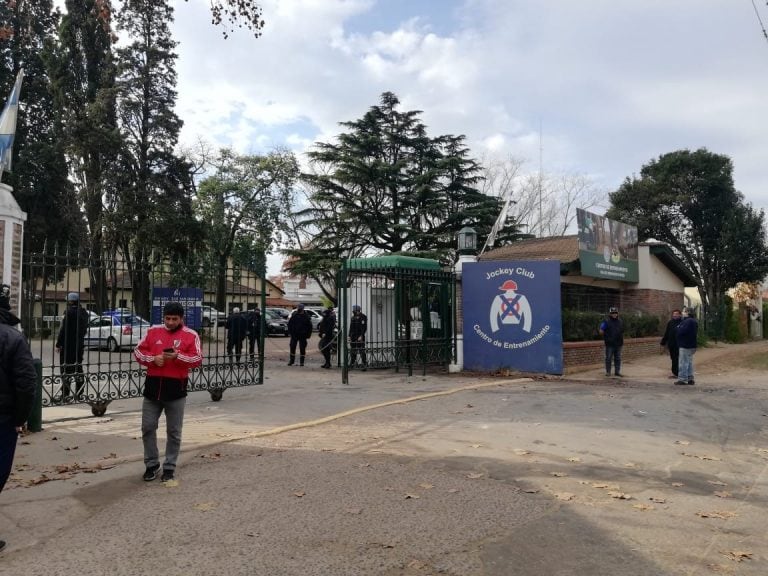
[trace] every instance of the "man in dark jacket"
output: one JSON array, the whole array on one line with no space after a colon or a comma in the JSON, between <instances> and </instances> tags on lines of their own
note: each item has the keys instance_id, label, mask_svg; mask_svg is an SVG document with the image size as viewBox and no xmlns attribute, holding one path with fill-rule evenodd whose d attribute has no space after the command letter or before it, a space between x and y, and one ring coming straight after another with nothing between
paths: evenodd
<instances>
[{"instance_id":1,"label":"man in dark jacket","mask_svg":"<svg viewBox=\"0 0 768 576\"><path fill-rule=\"evenodd\" d=\"M619 318L618 307L609 307L609 316L599 325L599 334L604 337L605 349L605 362L606 376L611 376L611 369L612 359L615 366L615 375L621 378L621 355L623 344L623 331L624 333L623 321Z\"/></svg>"},{"instance_id":2,"label":"man in dark jacket","mask_svg":"<svg viewBox=\"0 0 768 576\"><path fill-rule=\"evenodd\" d=\"M352 310L352 317L350 321L349 333L350 347L350 369L355 367L358 352L360 353L361 359L361 371L367 371L367 358L365 348L365 344L367 328L367 316L363 313L360 305L353 305Z\"/></svg>"},{"instance_id":3,"label":"man in dark jacket","mask_svg":"<svg viewBox=\"0 0 768 576\"><path fill-rule=\"evenodd\" d=\"M297 343L299 347L299 354L300 366L304 366L306 352L307 340L312 335L312 324L309 315L305 312L303 303L299 303L288 321L288 332L290 337L289 348L289 366L294 365Z\"/></svg>"},{"instance_id":4,"label":"man in dark jacket","mask_svg":"<svg viewBox=\"0 0 768 576\"><path fill-rule=\"evenodd\" d=\"M59 356L62 379L62 400L68 399L71 395L71 384L74 379L76 386L76 395L80 398L85 382L82 365L84 354L84 339L88 329L89 316L86 310L81 306L79 292L70 292L67 297L67 305L55 346Z\"/></svg>"},{"instance_id":5,"label":"man in dark jacket","mask_svg":"<svg viewBox=\"0 0 768 576\"><path fill-rule=\"evenodd\" d=\"M35 392L36 374L30 350L22 334L14 326L19 324L19 319L10 312L10 287L3 284L0 288L0 492L10 475L19 432L21 432L33 406ZM0 539L0 551L5 547L5 542Z\"/></svg>"},{"instance_id":6,"label":"man in dark jacket","mask_svg":"<svg viewBox=\"0 0 768 576\"><path fill-rule=\"evenodd\" d=\"M249 357L253 358L256 345L258 345L259 356L262 354L261 331L262 318L261 317L261 312L257 304L254 309L249 311L247 316L248 324L247 332Z\"/></svg>"},{"instance_id":7,"label":"man in dark jacket","mask_svg":"<svg viewBox=\"0 0 768 576\"><path fill-rule=\"evenodd\" d=\"M321 368L331 369L331 355L335 334L336 321L332 308L327 308L323 313L323 317L321 321L318 325L318 330L320 338L320 349L325 361Z\"/></svg>"},{"instance_id":8,"label":"man in dark jacket","mask_svg":"<svg viewBox=\"0 0 768 576\"><path fill-rule=\"evenodd\" d=\"M662 347L666 346L668 350L671 360L671 369L673 378L677 378L678 374L679 358L679 347L677 341L677 328L682 319L680 310L676 309L672 311L672 317L668 322L666 326L665 332L660 343Z\"/></svg>"},{"instance_id":9,"label":"man in dark jacket","mask_svg":"<svg viewBox=\"0 0 768 576\"><path fill-rule=\"evenodd\" d=\"M685 308L683 311L683 318L677 328L677 341L679 348L679 366L678 379L674 383L678 385L695 385L693 358L697 348L698 323L692 310Z\"/></svg>"},{"instance_id":10,"label":"man in dark jacket","mask_svg":"<svg viewBox=\"0 0 768 576\"><path fill-rule=\"evenodd\" d=\"M248 320L245 316L241 314L239 307L234 307L230 316L227 320L225 327L227 331L227 338L226 347L227 355L231 357L234 349L236 362L240 363L242 354L243 342L248 331Z\"/></svg>"}]
</instances>

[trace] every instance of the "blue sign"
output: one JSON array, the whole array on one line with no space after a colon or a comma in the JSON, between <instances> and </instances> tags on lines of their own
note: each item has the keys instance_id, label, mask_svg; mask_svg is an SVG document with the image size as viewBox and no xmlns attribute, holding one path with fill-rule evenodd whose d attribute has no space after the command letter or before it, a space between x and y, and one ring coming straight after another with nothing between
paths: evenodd
<instances>
[{"instance_id":1,"label":"blue sign","mask_svg":"<svg viewBox=\"0 0 768 576\"><path fill-rule=\"evenodd\" d=\"M198 288L153 288L152 293L152 314L151 321L153 325L163 324L163 315L162 311L164 306L167 302L178 302L184 307L185 313L184 324L192 329L199 329L202 325L202 310L203 290Z\"/></svg>"},{"instance_id":2,"label":"blue sign","mask_svg":"<svg viewBox=\"0 0 768 576\"><path fill-rule=\"evenodd\" d=\"M462 269L464 367L469 370L488 371L511 369L527 372L563 374L562 329L560 289L560 261L496 261L465 263Z\"/></svg>"}]
</instances>

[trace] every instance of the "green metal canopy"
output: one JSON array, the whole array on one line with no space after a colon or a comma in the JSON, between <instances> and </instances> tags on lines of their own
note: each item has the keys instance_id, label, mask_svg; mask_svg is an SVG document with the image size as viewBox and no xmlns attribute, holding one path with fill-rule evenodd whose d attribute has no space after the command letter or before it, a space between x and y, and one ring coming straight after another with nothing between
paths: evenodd
<instances>
[{"instance_id":1,"label":"green metal canopy","mask_svg":"<svg viewBox=\"0 0 768 576\"><path fill-rule=\"evenodd\" d=\"M344 267L348 269L361 270L392 269L393 268L427 270L442 270L440 263L436 260L409 256L397 255L387 255L378 257L364 258L358 258L348 259L344 261Z\"/></svg>"}]
</instances>

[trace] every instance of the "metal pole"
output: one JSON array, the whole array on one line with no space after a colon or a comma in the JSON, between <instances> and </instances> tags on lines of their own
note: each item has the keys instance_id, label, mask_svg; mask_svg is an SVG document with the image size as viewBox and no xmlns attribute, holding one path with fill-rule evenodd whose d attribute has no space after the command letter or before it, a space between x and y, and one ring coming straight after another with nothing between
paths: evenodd
<instances>
[{"instance_id":1,"label":"metal pole","mask_svg":"<svg viewBox=\"0 0 768 576\"><path fill-rule=\"evenodd\" d=\"M27 422L27 427L30 432L42 432L42 361L36 357L33 361L36 373L36 379L35 396L32 411Z\"/></svg>"}]
</instances>

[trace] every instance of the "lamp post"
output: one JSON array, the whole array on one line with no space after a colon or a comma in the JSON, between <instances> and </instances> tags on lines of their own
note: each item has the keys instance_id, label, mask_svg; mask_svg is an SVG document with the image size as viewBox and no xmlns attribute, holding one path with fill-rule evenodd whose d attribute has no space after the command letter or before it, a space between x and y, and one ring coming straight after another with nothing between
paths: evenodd
<instances>
[{"instance_id":1,"label":"lamp post","mask_svg":"<svg viewBox=\"0 0 768 576\"><path fill-rule=\"evenodd\" d=\"M462 268L464 263L473 262L477 262L477 233L473 228L465 226L457 233L457 251L458 257L454 268L456 279L456 293L458 298L463 295L462 284ZM456 341L456 357L455 362L449 365L449 372L455 373L463 370L463 306L457 306L459 313L456 324L457 328Z\"/></svg>"},{"instance_id":2,"label":"lamp post","mask_svg":"<svg viewBox=\"0 0 768 576\"><path fill-rule=\"evenodd\" d=\"M466 226L460 230L457 235L457 251L459 255L472 255L476 254L477 236L477 232L472 228Z\"/></svg>"}]
</instances>

